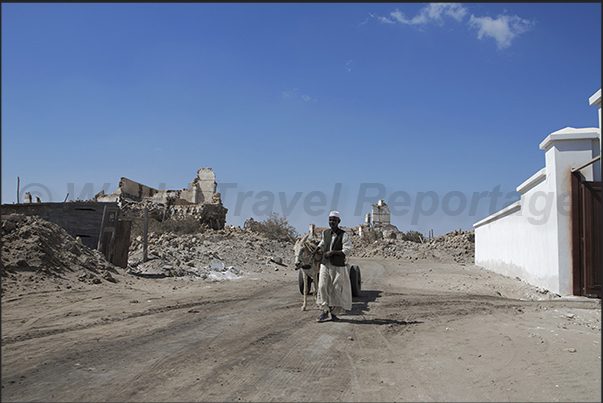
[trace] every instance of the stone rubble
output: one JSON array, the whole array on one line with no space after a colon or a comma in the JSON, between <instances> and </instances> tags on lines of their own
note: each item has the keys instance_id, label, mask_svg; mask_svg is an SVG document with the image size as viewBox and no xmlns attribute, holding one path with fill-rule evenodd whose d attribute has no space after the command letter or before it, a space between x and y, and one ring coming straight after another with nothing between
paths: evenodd
<instances>
[{"instance_id":1,"label":"stone rubble","mask_svg":"<svg viewBox=\"0 0 603 403\"><path fill-rule=\"evenodd\" d=\"M435 237L422 243L404 240L399 236L395 238L391 237L386 237L370 242L363 240L357 235L358 231L352 230L351 239L355 246L354 256L365 258L377 257L384 258L392 258L411 261L430 259L440 262L473 263L475 256L474 231L468 231L456 230L437 237Z\"/></svg>"},{"instance_id":2,"label":"stone rubble","mask_svg":"<svg viewBox=\"0 0 603 403\"><path fill-rule=\"evenodd\" d=\"M280 267L293 268L293 247L291 242L272 240L251 231L238 227L226 226L224 230L209 231L193 235L177 235L173 233L158 234L150 233L148 241L148 260L143 263L143 242L142 237L138 236L131 242L128 266L131 272L141 274L164 274L170 277L179 277L188 275L205 279L215 277L215 273L229 271L237 276L246 273L261 273L267 270L275 271Z\"/></svg>"},{"instance_id":3,"label":"stone rubble","mask_svg":"<svg viewBox=\"0 0 603 403\"><path fill-rule=\"evenodd\" d=\"M192 235L177 235L170 232L162 234L149 233L147 254L148 260L143 263L143 242L140 236L131 239L127 271L107 262L101 253L83 245L57 225L37 217L13 214L2 218L2 269L3 287L23 277L35 282L51 276L57 282L73 280L90 284L111 283L119 281L118 275L133 275L153 277L175 277L213 281L225 279L234 279L247 274L283 270L294 271L293 241L269 239L250 229L226 225L222 230L208 230ZM355 246L351 257L372 258L393 258L411 261L434 259L441 262L473 263L474 254L473 231L454 231L422 243L418 243L389 237L371 242L359 238L357 228L347 229Z\"/></svg>"},{"instance_id":4,"label":"stone rubble","mask_svg":"<svg viewBox=\"0 0 603 403\"><path fill-rule=\"evenodd\" d=\"M89 281L96 284L103 280L115 283L114 275L119 273L118 268L107 261L101 253L86 246L70 235L60 226L36 216L27 216L19 214L12 214L7 216L2 216L2 263L1 274L3 279L15 278L15 273L29 273L28 279L35 281L41 277L52 276L60 278L75 274L80 281Z\"/></svg>"}]
</instances>

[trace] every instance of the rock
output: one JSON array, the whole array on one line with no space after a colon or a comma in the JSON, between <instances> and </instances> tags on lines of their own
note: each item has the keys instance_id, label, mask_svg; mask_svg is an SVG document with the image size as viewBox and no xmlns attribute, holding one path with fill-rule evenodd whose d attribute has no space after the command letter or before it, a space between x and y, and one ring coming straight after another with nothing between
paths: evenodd
<instances>
[{"instance_id":1,"label":"rock","mask_svg":"<svg viewBox=\"0 0 603 403\"><path fill-rule=\"evenodd\" d=\"M17 227L16 223L7 220L3 220L2 223L2 229L4 232L5 233L9 233L16 229Z\"/></svg>"},{"instance_id":2,"label":"rock","mask_svg":"<svg viewBox=\"0 0 603 403\"><path fill-rule=\"evenodd\" d=\"M114 283L117 283L117 280L112 276L110 272L105 271L102 277L107 281Z\"/></svg>"}]
</instances>

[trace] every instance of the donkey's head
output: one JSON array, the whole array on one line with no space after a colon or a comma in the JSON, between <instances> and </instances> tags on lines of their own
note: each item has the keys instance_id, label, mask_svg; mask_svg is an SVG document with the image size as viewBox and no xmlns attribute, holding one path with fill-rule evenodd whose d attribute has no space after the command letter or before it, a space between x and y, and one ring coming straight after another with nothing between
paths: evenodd
<instances>
[{"instance_id":1,"label":"donkey's head","mask_svg":"<svg viewBox=\"0 0 603 403\"><path fill-rule=\"evenodd\" d=\"M308 240L308 236L307 234L297 240L294 246L295 258L295 270L304 269L310 269L313 263L313 259L312 252L317 246L315 243Z\"/></svg>"}]
</instances>

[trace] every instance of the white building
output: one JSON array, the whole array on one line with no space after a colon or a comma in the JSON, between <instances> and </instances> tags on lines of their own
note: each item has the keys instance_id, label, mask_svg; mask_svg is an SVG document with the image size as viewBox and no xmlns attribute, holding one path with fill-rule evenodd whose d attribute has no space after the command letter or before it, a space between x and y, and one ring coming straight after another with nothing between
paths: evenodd
<instances>
[{"instance_id":1,"label":"white building","mask_svg":"<svg viewBox=\"0 0 603 403\"><path fill-rule=\"evenodd\" d=\"M599 128L565 128L550 134L540 143L540 147L545 153L545 166L516 188L521 196L517 202L474 224L475 232L475 264L510 277L517 277L531 284L562 295L576 295L601 296L601 190L601 89L589 99L590 105L598 106ZM591 190L591 198L595 205L588 207L589 199L584 203L580 185ZM581 224L586 213L587 224ZM588 211L584 213L584 205Z\"/></svg>"}]
</instances>

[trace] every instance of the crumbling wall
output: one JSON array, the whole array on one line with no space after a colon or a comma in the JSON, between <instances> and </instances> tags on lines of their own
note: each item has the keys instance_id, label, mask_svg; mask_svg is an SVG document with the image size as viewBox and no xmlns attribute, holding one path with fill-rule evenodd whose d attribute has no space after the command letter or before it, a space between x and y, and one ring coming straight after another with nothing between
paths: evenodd
<instances>
[{"instance_id":1,"label":"crumbling wall","mask_svg":"<svg viewBox=\"0 0 603 403\"><path fill-rule=\"evenodd\" d=\"M370 243L381 239L396 239L399 233L398 228L390 223L390 219L391 217L389 208L383 200L379 200L377 204L372 204L372 214L373 222L371 225L371 213L367 213L365 217L365 223L358 226L358 234L362 240Z\"/></svg>"},{"instance_id":2,"label":"crumbling wall","mask_svg":"<svg viewBox=\"0 0 603 403\"><path fill-rule=\"evenodd\" d=\"M115 193L106 196L103 191L95 196L95 201L102 201L106 202L110 201L131 200L139 202L145 200L151 200L158 203L166 204L170 204L171 201L180 199L183 191L177 190L168 190L156 189L142 184L124 177L122 177Z\"/></svg>"},{"instance_id":3,"label":"crumbling wall","mask_svg":"<svg viewBox=\"0 0 603 403\"><path fill-rule=\"evenodd\" d=\"M385 204L384 200L379 200L377 204L372 204L372 208L373 224L375 226L385 226L390 224L390 212L389 207Z\"/></svg>"},{"instance_id":4,"label":"crumbling wall","mask_svg":"<svg viewBox=\"0 0 603 403\"><path fill-rule=\"evenodd\" d=\"M197 177L190 183L192 188L193 183L197 186L203 199L199 202L210 202L213 196L216 192L217 187L216 178L215 174L211 168L200 168L197 172Z\"/></svg>"},{"instance_id":5,"label":"crumbling wall","mask_svg":"<svg viewBox=\"0 0 603 403\"><path fill-rule=\"evenodd\" d=\"M169 208L172 217L177 218L183 218L189 216L198 219L209 227L216 230L223 229L226 223L226 213L229 210L222 205L220 193L214 193L210 202L200 204L184 203L179 203L175 204Z\"/></svg>"},{"instance_id":6,"label":"crumbling wall","mask_svg":"<svg viewBox=\"0 0 603 403\"><path fill-rule=\"evenodd\" d=\"M146 197L152 197L156 192L156 190L147 186L141 184L126 178L122 177L116 192L119 195L139 201Z\"/></svg>"},{"instance_id":7,"label":"crumbling wall","mask_svg":"<svg viewBox=\"0 0 603 403\"><path fill-rule=\"evenodd\" d=\"M191 183L189 189L173 190L156 189L122 177L115 193L106 196L103 191L95 196L94 201L117 202L121 205L136 202L142 207L147 207L151 210L164 210L167 217L181 218L190 216L198 219L203 223L214 229L223 229L225 225L227 209L222 205L220 194L216 193L217 185L215 174L211 168L200 168Z\"/></svg>"},{"instance_id":8,"label":"crumbling wall","mask_svg":"<svg viewBox=\"0 0 603 403\"><path fill-rule=\"evenodd\" d=\"M156 189L142 184L124 177L121 178L119 185L115 193L106 196L103 191L95 197L96 201L118 201L124 199L137 201L150 200L159 203L172 205L173 204L196 204L211 203L217 188L216 176L211 168L200 168L197 172L196 176L191 182L189 189L173 190Z\"/></svg>"},{"instance_id":9,"label":"crumbling wall","mask_svg":"<svg viewBox=\"0 0 603 403\"><path fill-rule=\"evenodd\" d=\"M98 244L100 231L105 208L113 209L117 210L118 206L114 203L95 202L85 201L73 201L62 203L38 203L2 204L2 215L11 214L21 214L27 216L36 216L60 226L66 230L69 235L80 238L82 243L92 249L96 249Z\"/></svg>"}]
</instances>

